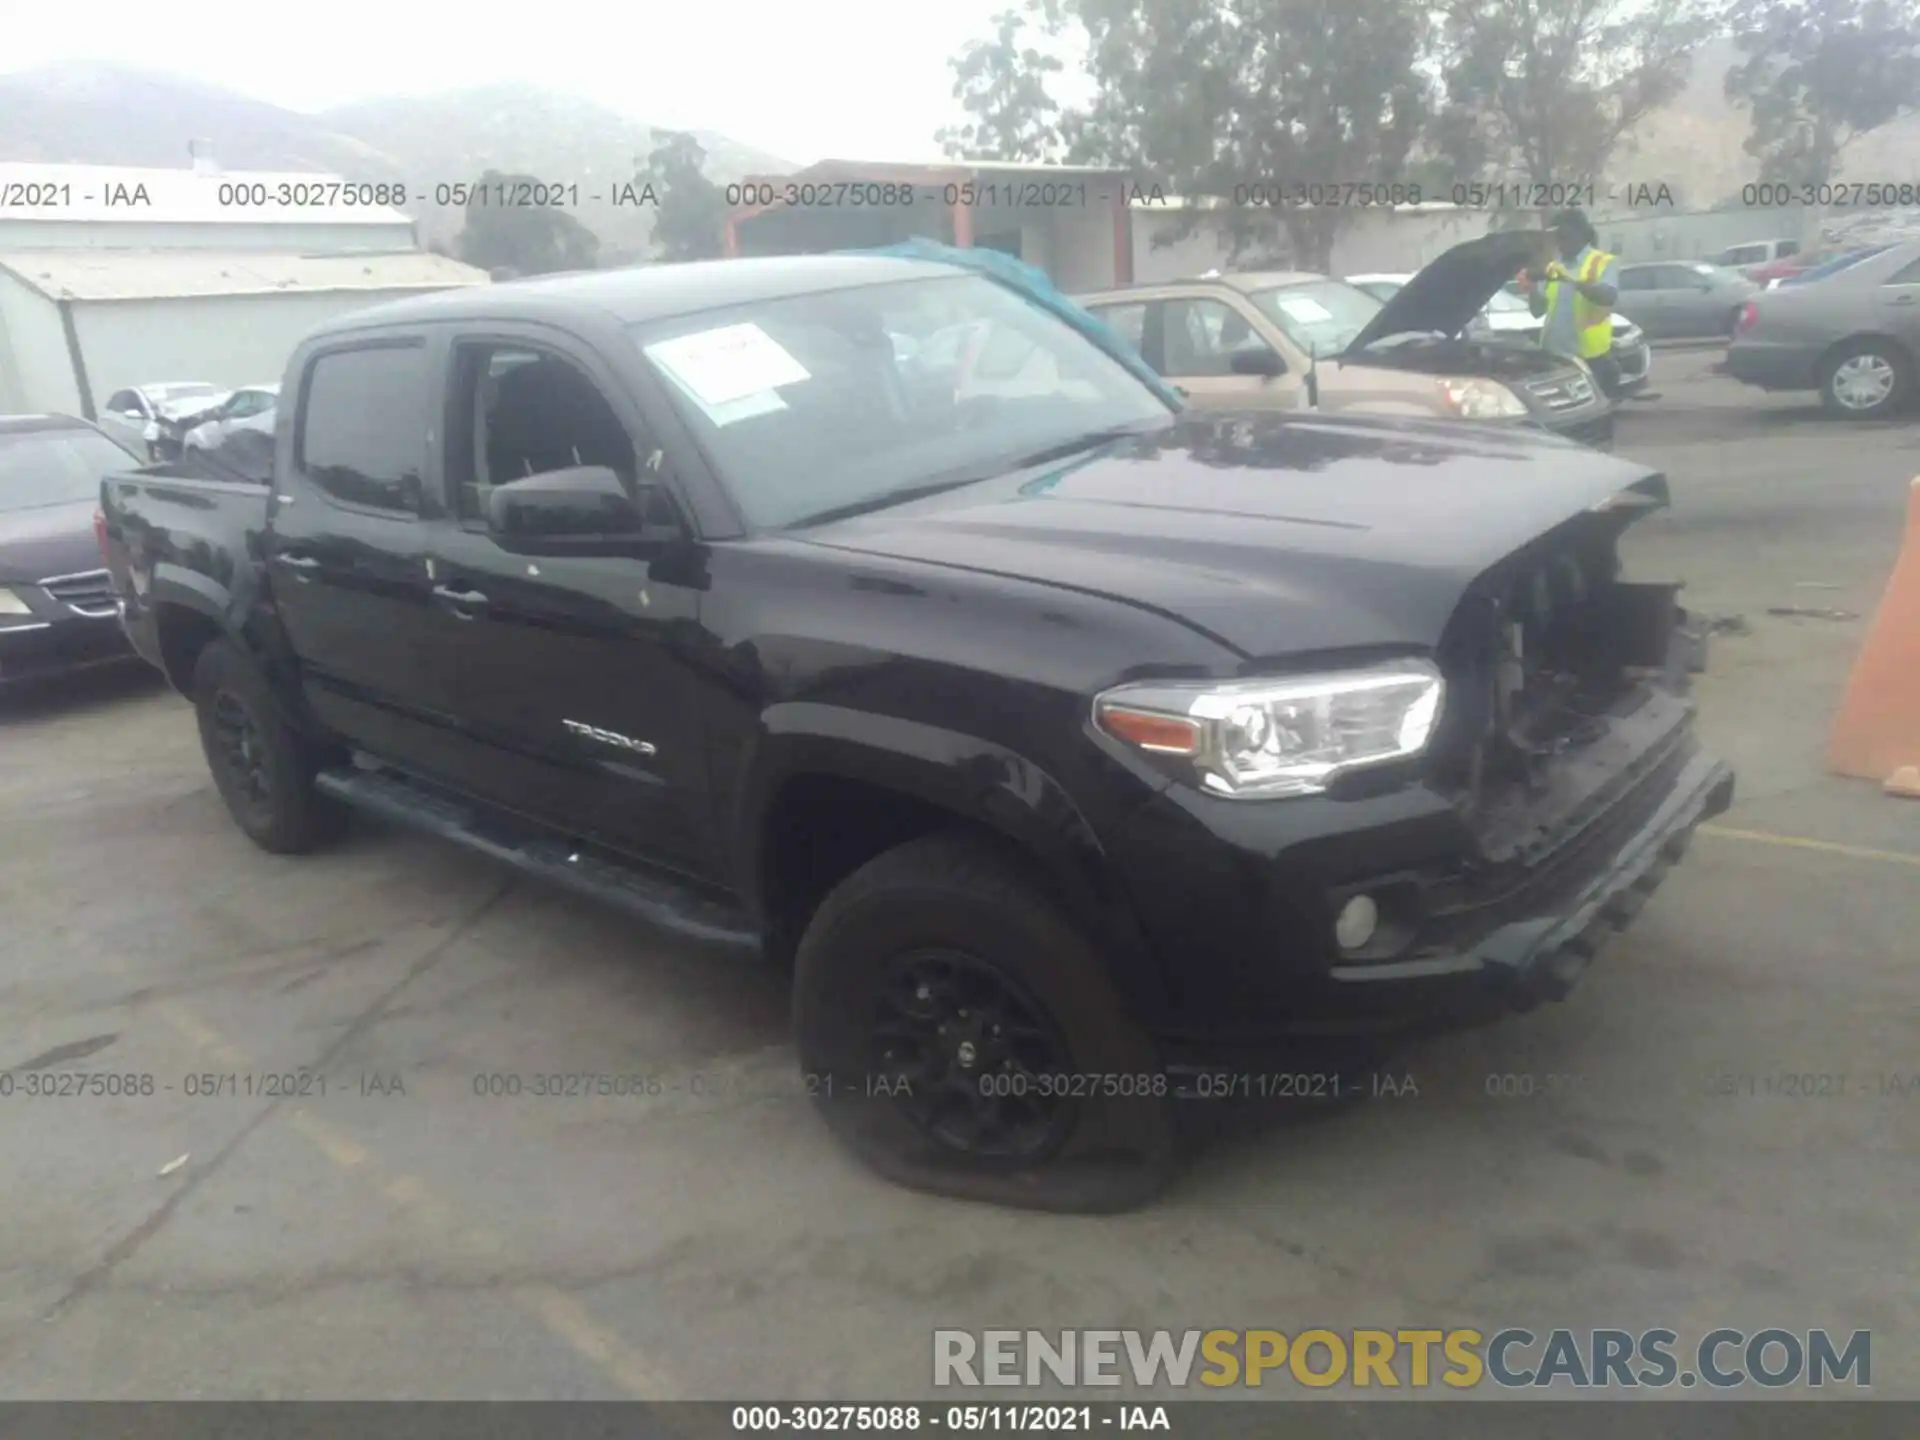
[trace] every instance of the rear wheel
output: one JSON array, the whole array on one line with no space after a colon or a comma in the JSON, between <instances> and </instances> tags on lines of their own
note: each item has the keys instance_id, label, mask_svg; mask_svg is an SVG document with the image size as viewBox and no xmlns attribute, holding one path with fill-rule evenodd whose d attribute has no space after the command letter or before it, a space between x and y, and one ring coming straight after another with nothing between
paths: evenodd
<instances>
[{"instance_id":1,"label":"rear wheel","mask_svg":"<svg viewBox=\"0 0 1920 1440\"><path fill-rule=\"evenodd\" d=\"M315 790L312 779L318 768L318 752L285 721L264 676L247 656L227 640L209 643L195 660L192 687L202 743L215 784L238 827L260 847L274 853L302 853L337 831L343 816L339 806Z\"/></svg>"},{"instance_id":2,"label":"rear wheel","mask_svg":"<svg viewBox=\"0 0 1920 1440\"><path fill-rule=\"evenodd\" d=\"M965 836L941 835L910 842L878 857L842 882L821 905L800 944L795 966L795 1028L806 1082L830 1128L864 1161L898 1184L963 1198L1060 1211L1107 1212L1143 1205L1162 1189L1178 1168L1171 1084L1152 1042L1126 1012L1096 950L1056 905L1024 881L990 845Z\"/></svg>"},{"instance_id":3,"label":"rear wheel","mask_svg":"<svg viewBox=\"0 0 1920 1440\"><path fill-rule=\"evenodd\" d=\"M1821 391L1823 403L1831 413L1857 419L1878 418L1895 412L1907 402L1912 384L1911 363L1904 354L1885 342L1873 340L1846 341L1831 354L1822 370Z\"/></svg>"}]
</instances>

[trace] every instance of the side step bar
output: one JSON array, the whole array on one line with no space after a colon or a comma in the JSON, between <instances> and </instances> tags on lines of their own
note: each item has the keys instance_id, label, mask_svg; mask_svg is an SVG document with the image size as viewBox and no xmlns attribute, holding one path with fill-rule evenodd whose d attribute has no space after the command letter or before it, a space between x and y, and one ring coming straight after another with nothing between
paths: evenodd
<instances>
[{"instance_id":1,"label":"side step bar","mask_svg":"<svg viewBox=\"0 0 1920 1440\"><path fill-rule=\"evenodd\" d=\"M315 777L316 789L348 805L461 844L536 878L552 882L616 907L673 936L705 946L752 955L761 953L761 936L742 910L646 873L514 817L457 799L392 771L356 766L324 770Z\"/></svg>"}]
</instances>

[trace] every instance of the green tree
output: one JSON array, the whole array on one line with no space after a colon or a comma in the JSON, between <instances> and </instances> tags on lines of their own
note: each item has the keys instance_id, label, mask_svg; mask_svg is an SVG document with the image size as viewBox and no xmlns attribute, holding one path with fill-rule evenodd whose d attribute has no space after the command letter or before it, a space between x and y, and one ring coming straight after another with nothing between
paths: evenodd
<instances>
[{"instance_id":1,"label":"green tree","mask_svg":"<svg viewBox=\"0 0 1920 1440\"><path fill-rule=\"evenodd\" d=\"M990 39L972 41L949 63L955 78L954 94L970 117L966 124L940 129L935 138L949 157L987 159L1014 162L1039 162L1058 158L1061 148L1061 107L1050 91L1048 81L1064 69L1060 59L1027 42L1036 30L1057 35L1062 25L1057 6L1042 0L1028 0L1022 9L1004 11L993 18L994 34Z\"/></svg>"},{"instance_id":2,"label":"green tree","mask_svg":"<svg viewBox=\"0 0 1920 1440\"><path fill-rule=\"evenodd\" d=\"M1726 76L1726 96L1750 112L1751 126L1745 149L1761 161L1760 180L1817 184L1837 177L1844 150L1857 138L1920 106L1920 0L1736 0L1729 13L1742 59Z\"/></svg>"},{"instance_id":3,"label":"green tree","mask_svg":"<svg viewBox=\"0 0 1920 1440\"><path fill-rule=\"evenodd\" d=\"M1215 211L1237 253L1284 248L1301 264L1326 269L1335 237L1356 211L1342 204L1264 208L1232 203L1248 186L1341 186L1398 182L1429 115L1430 84L1417 71L1429 34L1426 6L1411 0L1138 0L1031 0L1026 9L997 17L995 38L971 47L954 60L955 94L971 121L956 132L965 147L993 159L1056 159L1121 166L1184 197L1226 202ZM1071 110L1056 103L1046 84L1063 66L1029 38L1072 29L1084 40L1094 95L1088 106Z\"/></svg>"},{"instance_id":4,"label":"green tree","mask_svg":"<svg viewBox=\"0 0 1920 1440\"><path fill-rule=\"evenodd\" d=\"M1549 184L1598 180L1621 142L1648 114L1677 96L1687 81L1692 53L1714 28L1705 0L1441 0L1433 59L1444 80L1446 103L1434 132L1435 145L1463 180L1486 178Z\"/></svg>"},{"instance_id":5,"label":"green tree","mask_svg":"<svg viewBox=\"0 0 1920 1440\"><path fill-rule=\"evenodd\" d=\"M727 210L723 190L706 175L706 151L694 135L686 132L661 131L636 180L641 186L652 190L656 206L651 236L658 259L672 262L717 258L723 254L723 225Z\"/></svg>"},{"instance_id":6,"label":"green tree","mask_svg":"<svg viewBox=\"0 0 1920 1440\"><path fill-rule=\"evenodd\" d=\"M599 240L586 226L562 208L513 205L517 187L524 187L522 193L542 188L536 177L488 170L469 197L458 245L461 260L492 271L524 276L593 268L598 250Z\"/></svg>"}]
</instances>

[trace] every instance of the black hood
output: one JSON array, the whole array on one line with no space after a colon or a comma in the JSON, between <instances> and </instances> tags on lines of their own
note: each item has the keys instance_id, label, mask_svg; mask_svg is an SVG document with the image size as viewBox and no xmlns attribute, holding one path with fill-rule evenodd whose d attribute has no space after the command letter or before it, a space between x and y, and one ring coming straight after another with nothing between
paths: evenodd
<instances>
[{"instance_id":1,"label":"black hood","mask_svg":"<svg viewBox=\"0 0 1920 1440\"><path fill-rule=\"evenodd\" d=\"M49 577L98 570L103 564L92 524L96 501L86 499L14 510L0 510L0 584L34 582Z\"/></svg>"},{"instance_id":2,"label":"black hood","mask_svg":"<svg viewBox=\"0 0 1920 1440\"><path fill-rule=\"evenodd\" d=\"M802 539L848 551L961 568L1097 594L1178 618L1246 657L1277 656L1375 645L1432 650L1469 584L1494 565L1547 533L1632 489L1641 493L1627 515L1665 503L1667 484L1657 472L1538 431L1469 422L1188 412L1162 431L1112 445L1046 472L1024 471L939 496L805 531Z\"/></svg>"},{"instance_id":3,"label":"black hood","mask_svg":"<svg viewBox=\"0 0 1920 1440\"><path fill-rule=\"evenodd\" d=\"M1496 232L1453 247L1415 274L1348 346L1348 353L1356 353L1370 343L1394 334L1436 332L1452 337L1460 334L1501 287L1553 249L1554 237L1545 231L1528 230Z\"/></svg>"}]
</instances>

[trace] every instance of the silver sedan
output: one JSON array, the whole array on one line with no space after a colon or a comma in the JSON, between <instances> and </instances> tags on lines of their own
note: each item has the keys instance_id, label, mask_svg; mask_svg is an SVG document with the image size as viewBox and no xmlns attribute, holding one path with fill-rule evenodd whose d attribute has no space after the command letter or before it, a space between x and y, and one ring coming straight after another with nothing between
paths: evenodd
<instances>
[{"instance_id":1,"label":"silver sedan","mask_svg":"<svg viewBox=\"0 0 1920 1440\"><path fill-rule=\"evenodd\" d=\"M1749 301L1738 323L1724 363L1724 371L1736 379L1770 391L1817 390L1829 411L1854 418L1877 418L1898 412L1920 394L1920 239L1895 245L1870 258L1810 283L1760 293Z\"/></svg>"}]
</instances>

